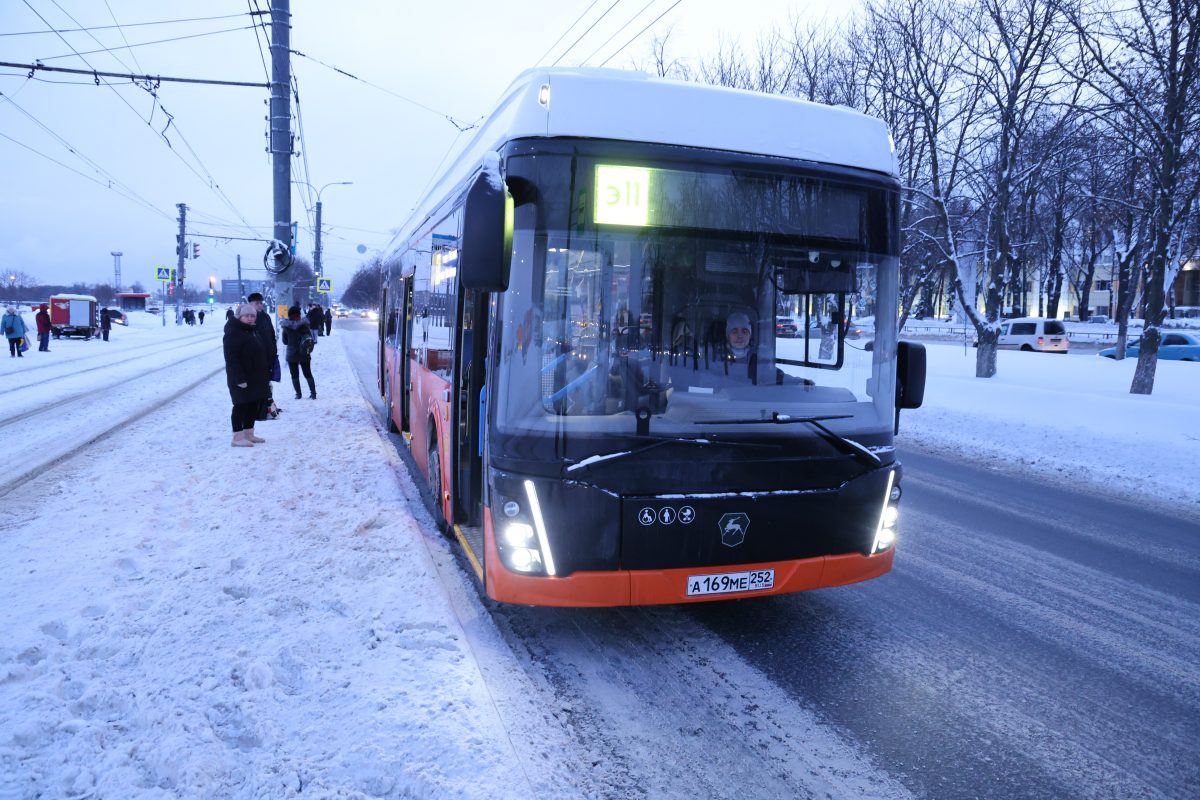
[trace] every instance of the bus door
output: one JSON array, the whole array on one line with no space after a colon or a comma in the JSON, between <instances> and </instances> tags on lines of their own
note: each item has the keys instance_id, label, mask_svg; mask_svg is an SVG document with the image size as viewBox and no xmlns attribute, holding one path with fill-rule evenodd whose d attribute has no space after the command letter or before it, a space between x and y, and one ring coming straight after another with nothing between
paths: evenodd
<instances>
[{"instance_id":1,"label":"bus door","mask_svg":"<svg viewBox=\"0 0 1200 800\"><path fill-rule=\"evenodd\" d=\"M400 328L396 351L396 356L400 363L397 369L398 386L400 390L400 414L401 418L400 431L410 432L410 410L412 347L413 321L413 275L403 278L401 289Z\"/></svg>"},{"instance_id":2,"label":"bus door","mask_svg":"<svg viewBox=\"0 0 1200 800\"><path fill-rule=\"evenodd\" d=\"M471 290L460 290L459 319L455 381L455 485L456 515L466 526L482 526L482 492L483 408L486 396L485 386L488 319L488 293Z\"/></svg>"}]
</instances>

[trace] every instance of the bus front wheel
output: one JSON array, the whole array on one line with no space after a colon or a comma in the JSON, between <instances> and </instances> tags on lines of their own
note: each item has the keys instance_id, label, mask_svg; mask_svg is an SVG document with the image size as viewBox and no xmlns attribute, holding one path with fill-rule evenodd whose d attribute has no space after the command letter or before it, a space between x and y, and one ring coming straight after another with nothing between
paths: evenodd
<instances>
[{"instance_id":1,"label":"bus front wheel","mask_svg":"<svg viewBox=\"0 0 1200 800\"><path fill-rule=\"evenodd\" d=\"M436 434L431 434L427 461L428 469L428 484L433 502L433 518L438 530L445 535L450 535L450 528L444 517L443 510L443 495L440 456ZM432 431L434 423L431 419L429 425Z\"/></svg>"}]
</instances>

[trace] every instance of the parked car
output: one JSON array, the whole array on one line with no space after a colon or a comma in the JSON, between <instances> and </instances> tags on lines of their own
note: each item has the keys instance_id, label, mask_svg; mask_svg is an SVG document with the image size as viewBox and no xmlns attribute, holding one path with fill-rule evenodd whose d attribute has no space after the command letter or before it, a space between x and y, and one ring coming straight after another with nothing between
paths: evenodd
<instances>
[{"instance_id":1,"label":"parked car","mask_svg":"<svg viewBox=\"0 0 1200 800\"><path fill-rule=\"evenodd\" d=\"M1088 320L1089 323L1098 323L1102 324L1110 322L1110 318L1105 315L1091 315Z\"/></svg>"},{"instance_id":2,"label":"parked car","mask_svg":"<svg viewBox=\"0 0 1200 800\"><path fill-rule=\"evenodd\" d=\"M1200 362L1200 335L1188 332L1165 331L1158 352L1158 359ZM1140 337L1127 344L1126 356L1136 358L1140 354ZM1098 355L1110 358L1116 358L1116 347L1100 350Z\"/></svg>"},{"instance_id":3,"label":"parked car","mask_svg":"<svg viewBox=\"0 0 1200 800\"><path fill-rule=\"evenodd\" d=\"M1031 351L1067 353L1069 349L1069 339L1063 322L1057 319L1024 317L1001 322L1000 334L997 345L1000 349L1012 349L1024 351Z\"/></svg>"},{"instance_id":4,"label":"parked car","mask_svg":"<svg viewBox=\"0 0 1200 800\"><path fill-rule=\"evenodd\" d=\"M116 324L124 326L129 326L128 316L123 311L111 308L108 309L110 321L112 324Z\"/></svg>"}]
</instances>

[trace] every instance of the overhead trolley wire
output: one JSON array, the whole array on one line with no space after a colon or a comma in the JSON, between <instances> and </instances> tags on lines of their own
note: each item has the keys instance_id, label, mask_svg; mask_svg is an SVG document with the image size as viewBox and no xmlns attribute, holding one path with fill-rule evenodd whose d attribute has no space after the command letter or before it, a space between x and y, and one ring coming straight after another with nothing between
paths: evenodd
<instances>
[{"instance_id":1,"label":"overhead trolley wire","mask_svg":"<svg viewBox=\"0 0 1200 800\"><path fill-rule=\"evenodd\" d=\"M115 14L112 10L108 0L104 0L106 8L108 9L109 13L117 27L122 39L125 43L126 47L129 51L130 55L139 72L142 68L130 46L124 30L116 19Z\"/></svg>"},{"instance_id":2,"label":"overhead trolley wire","mask_svg":"<svg viewBox=\"0 0 1200 800\"><path fill-rule=\"evenodd\" d=\"M263 13L257 6L257 0L247 0L248 8L252 16L257 14L261 19L254 25L255 39L259 51L265 77L270 83L270 72L267 66L263 49L262 40L263 33L261 29L264 24L261 20Z\"/></svg>"},{"instance_id":3,"label":"overhead trolley wire","mask_svg":"<svg viewBox=\"0 0 1200 800\"><path fill-rule=\"evenodd\" d=\"M98 77L109 77L126 78L135 83L139 81L154 84L161 82L172 82L258 88L270 88L270 83L261 83L189 78L144 74L108 72L91 69L78 69L59 67L50 67L39 64L0 62L0 67L28 70L27 78L33 78L35 72L55 72L90 76L98 80L94 81L99 85ZM63 82L58 83L71 83L78 86L78 82Z\"/></svg>"},{"instance_id":4,"label":"overhead trolley wire","mask_svg":"<svg viewBox=\"0 0 1200 800\"><path fill-rule=\"evenodd\" d=\"M535 63L533 66L536 66L545 60L549 54L584 17L599 0L593 0L588 6L571 24Z\"/></svg>"},{"instance_id":5,"label":"overhead trolley wire","mask_svg":"<svg viewBox=\"0 0 1200 800\"><path fill-rule=\"evenodd\" d=\"M675 2L630 39L603 62L598 66L603 67L616 56L641 36L651 27L682 2L682 0L675 0Z\"/></svg>"},{"instance_id":6,"label":"overhead trolley wire","mask_svg":"<svg viewBox=\"0 0 1200 800\"><path fill-rule=\"evenodd\" d=\"M619 34L627 28L651 6L657 0L649 0L642 8L620 27L615 31L585 59L580 63L585 64L589 61L602 49L606 46Z\"/></svg>"},{"instance_id":7,"label":"overhead trolley wire","mask_svg":"<svg viewBox=\"0 0 1200 800\"><path fill-rule=\"evenodd\" d=\"M123 26L119 25L82 27L71 29L52 29L47 30L0 33L0 37L43 35L54 33L70 33L109 30L123 27L128 28L183 23L221 20L241 17L246 15L239 14L183 19L177 19L137 23L127 23Z\"/></svg>"},{"instance_id":8,"label":"overhead trolley wire","mask_svg":"<svg viewBox=\"0 0 1200 800\"><path fill-rule=\"evenodd\" d=\"M589 33L594 29L596 25L606 17L622 0L615 0L587 29L553 62L551 66L557 66L562 59Z\"/></svg>"},{"instance_id":9,"label":"overhead trolley wire","mask_svg":"<svg viewBox=\"0 0 1200 800\"><path fill-rule=\"evenodd\" d=\"M163 106L157 95L157 84L147 85L136 84L154 98L155 106L161 109L168 118L167 124L158 135L167 145L171 152L194 174L203 181L207 180L209 189L217 195L235 215L242 219L244 225L249 226L244 217L220 187L215 179L187 141L176 124L175 129L180 139L206 175L201 175L176 149L165 135L165 131L174 124L174 117ZM114 86L106 81L105 84L139 118L149 126L150 121L145 119ZM88 67L93 69L95 83L100 84L98 74L93 66L80 54L76 50L62 34L58 34L59 38L73 50ZM49 28L53 28L41 13L34 8L28 0L24 0L25 4ZM76 24L80 24L63 9L64 14ZM58 6L56 0L51 0Z\"/></svg>"},{"instance_id":10,"label":"overhead trolley wire","mask_svg":"<svg viewBox=\"0 0 1200 800\"><path fill-rule=\"evenodd\" d=\"M411 98L404 96L368 81L336 66L324 62L305 53L292 49L289 53L309 60L354 80L358 81L445 119L461 131L471 130L477 125L478 121L465 125L450 115L430 107Z\"/></svg>"},{"instance_id":11,"label":"overhead trolley wire","mask_svg":"<svg viewBox=\"0 0 1200 800\"><path fill-rule=\"evenodd\" d=\"M254 29L255 25L241 27L193 34L146 42L142 42L131 45L127 44L122 48L110 48L106 47L99 49L45 57L37 60L42 61L47 61L78 56L92 55L102 53L111 53L115 55L115 51L122 49L130 49L134 47L141 47L174 42L239 31Z\"/></svg>"}]
</instances>

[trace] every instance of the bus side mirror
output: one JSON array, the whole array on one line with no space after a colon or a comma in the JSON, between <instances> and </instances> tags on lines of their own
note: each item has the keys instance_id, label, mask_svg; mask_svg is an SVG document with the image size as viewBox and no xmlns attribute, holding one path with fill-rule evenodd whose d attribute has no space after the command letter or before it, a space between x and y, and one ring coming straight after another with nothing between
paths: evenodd
<instances>
[{"instance_id":1,"label":"bus side mirror","mask_svg":"<svg viewBox=\"0 0 1200 800\"><path fill-rule=\"evenodd\" d=\"M897 345L897 366L896 405L897 409L916 409L922 405L926 379L926 350L922 344L900 341Z\"/></svg>"},{"instance_id":2,"label":"bus side mirror","mask_svg":"<svg viewBox=\"0 0 1200 800\"><path fill-rule=\"evenodd\" d=\"M477 176L467 193L464 208L458 278L463 288L484 291L505 291L508 285L512 243L512 201L497 174L482 173Z\"/></svg>"}]
</instances>

